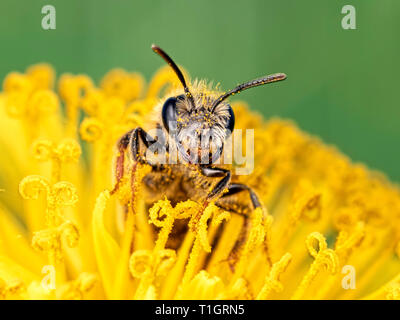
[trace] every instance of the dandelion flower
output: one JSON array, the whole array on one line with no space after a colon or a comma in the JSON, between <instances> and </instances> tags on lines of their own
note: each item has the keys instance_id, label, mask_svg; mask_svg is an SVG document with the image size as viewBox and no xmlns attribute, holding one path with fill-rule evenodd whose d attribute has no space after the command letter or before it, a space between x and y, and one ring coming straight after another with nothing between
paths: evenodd
<instances>
[{"instance_id":1,"label":"dandelion flower","mask_svg":"<svg viewBox=\"0 0 400 320\"><path fill-rule=\"evenodd\" d=\"M113 178L112 170L116 143L125 132L146 122L155 104L164 93L177 88L176 76L166 67L157 72L148 85L139 73L111 70L97 86L88 76L65 74L56 80L51 66L40 64L27 69L25 73L12 72L5 78L0 96L0 142L2 153L0 163L0 299L400 299L400 293L400 227L400 193L398 187L389 182L382 174L353 163L336 149L301 131L291 122L278 119L266 121L252 111L243 103L233 103L238 127L255 129L255 168L253 174L240 176L240 181L252 187L262 200L263 206L250 213L250 227L247 240L238 254L234 269L229 267L228 256L240 232L244 217L227 212L210 203L198 220L195 228L188 228L176 250L166 244L175 236L172 232L174 225L191 219L200 205L193 199L173 205L169 199L161 199L148 209L142 201L140 180L150 169L142 165L135 173L135 201L129 206L124 205L133 199L128 176L124 177L119 191L112 194Z\"/></svg>"}]
</instances>

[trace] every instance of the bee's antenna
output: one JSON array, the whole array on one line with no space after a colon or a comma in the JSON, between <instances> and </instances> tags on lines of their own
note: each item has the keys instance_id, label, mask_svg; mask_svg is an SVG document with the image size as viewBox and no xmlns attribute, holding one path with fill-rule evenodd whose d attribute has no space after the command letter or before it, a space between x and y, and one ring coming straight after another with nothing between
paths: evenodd
<instances>
[{"instance_id":1,"label":"bee's antenna","mask_svg":"<svg viewBox=\"0 0 400 320\"><path fill-rule=\"evenodd\" d=\"M187 97L191 102L193 107L194 106L195 106L194 100L192 94L191 94L187 85L184 77L181 71L174 61L171 58L168 54L159 47L158 46L153 44L151 47L154 52L161 56L174 71L179 79L181 83L184 88L185 93Z\"/></svg>"},{"instance_id":2,"label":"bee's antenna","mask_svg":"<svg viewBox=\"0 0 400 320\"><path fill-rule=\"evenodd\" d=\"M247 82L239 85L233 89L225 93L215 100L212 106L211 111L212 113L218 105L223 101L230 96L240 92L247 89L274 82L285 80L287 76L283 73L277 73L275 74L269 75L264 77Z\"/></svg>"}]
</instances>

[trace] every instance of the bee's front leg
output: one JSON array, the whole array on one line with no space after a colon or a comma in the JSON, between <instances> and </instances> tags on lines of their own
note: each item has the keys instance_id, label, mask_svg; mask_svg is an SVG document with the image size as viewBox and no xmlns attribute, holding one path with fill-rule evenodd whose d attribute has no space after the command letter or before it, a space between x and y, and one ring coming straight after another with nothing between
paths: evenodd
<instances>
[{"instance_id":1,"label":"bee's front leg","mask_svg":"<svg viewBox=\"0 0 400 320\"><path fill-rule=\"evenodd\" d=\"M150 144L157 143L157 140L156 140L148 134L145 130L140 127L139 127L135 129L134 129L131 135L130 141L131 147L131 153L133 157L134 160L142 164L146 164L144 163L150 164L144 157L141 153L140 150L140 141L144 144L145 148L145 149L149 148Z\"/></svg>"},{"instance_id":2,"label":"bee's front leg","mask_svg":"<svg viewBox=\"0 0 400 320\"><path fill-rule=\"evenodd\" d=\"M135 129L128 132L119 140L118 145L118 151L119 153L116 160L116 183L111 193L111 194L115 193L118 189L121 181L124 175L124 167L125 153L130 143L132 156L135 161L144 164L148 164L155 168L156 166L147 161L143 156L140 151L140 141L143 143L146 149L148 148L150 144L159 143L156 139L153 138L149 135L140 127ZM160 148L165 150L165 147Z\"/></svg>"},{"instance_id":3,"label":"bee's front leg","mask_svg":"<svg viewBox=\"0 0 400 320\"><path fill-rule=\"evenodd\" d=\"M214 187L207 196L207 200L206 198L207 203L214 198L221 194L223 191L229 184L231 177L231 173L229 170L215 167L216 168L205 166L201 166L200 169L202 174L207 177L222 177L222 178Z\"/></svg>"},{"instance_id":4,"label":"bee's front leg","mask_svg":"<svg viewBox=\"0 0 400 320\"><path fill-rule=\"evenodd\" d=\"M223 177L214 187L208 195L205 202L203 209L208 205L209 201L215 198L220 195L222 199L236 194L245 191L249 193L251 203L254 209L261 207L261 204L259 199L255 192L249 187L247 185L238 183L230 183L231 176L231 172L229 170L221 168L214 168L206 166L202 166L200 169L202 174L207 177ZM246 241L248 237L250 229L250 225L249 216L246 214L241 214L244 218L243 226L237 239L228 257L228 261L232 272L237 261L238 253ZM222 193L226 188L228 192Z\"/></svg>"},{"instance_id":5,"label":"bee's front leg","mask_svg":"<svg viewBox=\"0 0 400 320\"><path fill-rule=\"evenodd\" d=\"M124 174L124 170L125 152L128 147L131 137L133 130L131 130L122 136L118 142L117 146L118 150L118 155L116 159L116 170L115 168L116 183L114 187L111 192L111 194L113 194L119 189L120 183L122 179Z\"/></svg>"}]
</instances>

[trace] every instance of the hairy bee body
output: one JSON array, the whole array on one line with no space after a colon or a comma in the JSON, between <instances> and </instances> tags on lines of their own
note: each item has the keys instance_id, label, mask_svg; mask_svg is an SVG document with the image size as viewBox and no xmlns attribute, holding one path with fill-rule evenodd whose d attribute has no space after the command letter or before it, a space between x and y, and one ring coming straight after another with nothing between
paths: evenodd
<instances>
[{"instance_id":1,"label":"hairy bee body","mask_svg":"<svg viewBox=\"0 0 400 320\"><path fill-rule=\"evenodd\" d=\"M231 257L245 241L249 226L248 212L253 208L260 208L261 204L255 192L245 184L237 182L237 178L232 171L231 160L225 159L228 141L232 134L235 123L235 118L233 110L226 99L231 96L249 88L283 80L287 77L281 73L273 74L241 84L226 93L222 93L208 85L203 81L194 81L189 88L181 71L171 58L160 48L153 44L152 50L162 57L174 71L181 82L183 90L169 93L154 109L154 115L146 126L133 129L123 136L118 143L119 154L116 161L116 174L117 182L112 192L117 191L125 169L124 161L125 153L128 149L133 164L131 169L134 174L138 163L150 165L151 171L142 178L144 201L149 207L158 200L166 198L175 206L178 202L190 199L202 203L202 211L212 201L223 209L240 214L244 217L243 228L231 253ZM187 223L181 220L176 223L167 246L177 248L183 235L187 229ZM132 181L132 194L135 195L134 181ZM196 217L204 212L199 212ZM136 175L132 174L132 180Z\"/></svg>"}]
</instances>

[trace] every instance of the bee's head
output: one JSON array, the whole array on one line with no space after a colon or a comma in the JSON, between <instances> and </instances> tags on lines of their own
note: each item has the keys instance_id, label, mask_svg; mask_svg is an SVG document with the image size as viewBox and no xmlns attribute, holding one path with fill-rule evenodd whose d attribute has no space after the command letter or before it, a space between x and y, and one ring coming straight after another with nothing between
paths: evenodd
<instances>
[{"instance_id":1,"label":"bee's head","mask_svg":"<svg viewBox=\"0 0 400 320\"><path fill-rule=\"evenodd\" d=\"M233 111L230 105L224 101L230 96L240 92L249 88L286 79L286 75L282 73L274 74L244 83L221 95L207 90L196 90L194 96L190 91L186 83L184 76L178 67L170 57L158 46L152 45L152 49L164 59L175 72L183 86L184 90L184 94L177 96L168 98L165 102L162 109L162 122L169 135L174 137L177 148L184 161L191 163L214 163L221 156L225 140L233 131L235 120Z\"/></svg>"},{"instance_id":2,"label":"bee's head","mask_svg":"<svg viewBox=\"0 0 400 320\"><path fill-rule=\"evenodd\" d=\"M166 100L163 106L162 113L162 119L164 127L173 138L175 142L182 159L189 163L213 163L221 156L226 138L231 134L234 128L235 119L233 111L230 105L226 103L221 103L213 109L213 104L215 97L204 92L200 91L190 99L184 94L176 97L172 97Z\"/></svg>"}]
</instances>

